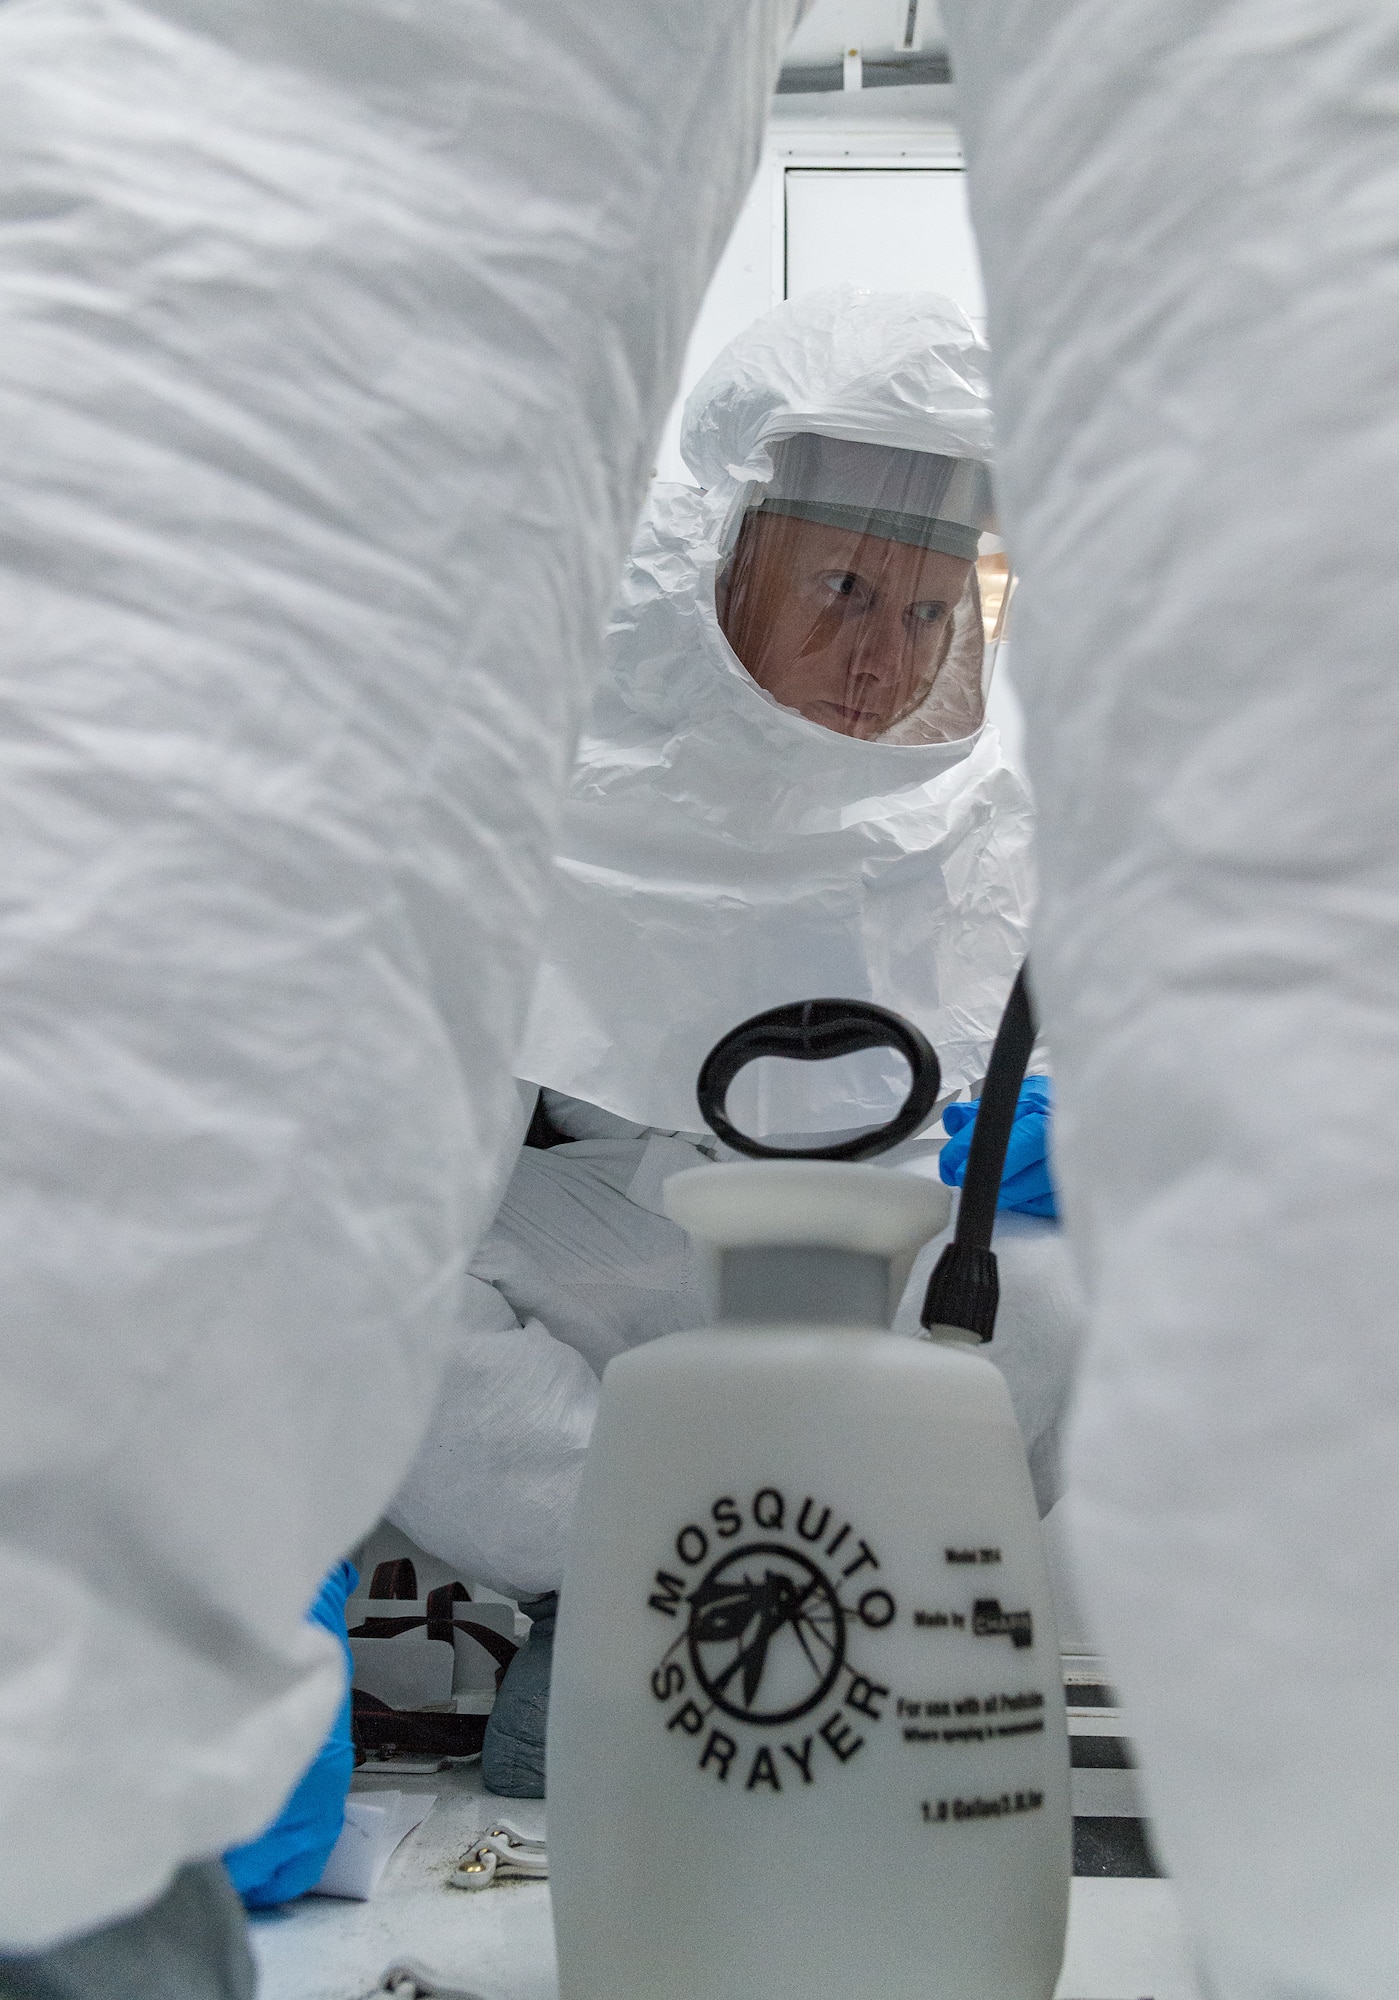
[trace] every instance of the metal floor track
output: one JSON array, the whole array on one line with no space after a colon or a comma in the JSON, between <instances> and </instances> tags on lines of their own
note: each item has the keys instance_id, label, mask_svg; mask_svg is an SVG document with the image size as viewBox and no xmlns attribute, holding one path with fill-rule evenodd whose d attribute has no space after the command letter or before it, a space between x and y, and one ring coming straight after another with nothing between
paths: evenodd
<instances>
[{"instance_id":1,"label":"metal floor track","mask_svg":"<svg viewBox=\"0 0 1399 2000\"><path fill-rule=\"evenodd\" d=\"M1068 1718L1074 1823L1073 1870L1075 1876L1151 1879L1164 1873L1154 1857L1136 1773L1136 1761L1130 1740L1124 1732L1118 1701L1102 1660L1090 1654L1065 1655L1063 1662Z\"/></svg>"}]
</instances>

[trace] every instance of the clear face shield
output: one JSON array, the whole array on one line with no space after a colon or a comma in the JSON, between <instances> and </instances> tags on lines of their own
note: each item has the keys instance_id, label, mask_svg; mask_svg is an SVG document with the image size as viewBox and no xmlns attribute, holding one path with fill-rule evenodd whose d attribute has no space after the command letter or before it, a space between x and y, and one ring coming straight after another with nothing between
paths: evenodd
<instances>
[{"instance_id":1,"label":"clear face shield","mask_svg":"<svg viewBox=\"0 0 1399 2000\"><path fill-rule=\"evenodd\" d=\"M993 536L990 479L982 462L802 434L773 445L774 477L754 492L716 589L716 607L725 636L748 673L775 701L838 733L864 740L915 743L953 742L979 729L984 713L986 643L1003 615L1007 578ZM980 555L997 615L988 632L978 574Z\"/></svg>"}]
</instances>

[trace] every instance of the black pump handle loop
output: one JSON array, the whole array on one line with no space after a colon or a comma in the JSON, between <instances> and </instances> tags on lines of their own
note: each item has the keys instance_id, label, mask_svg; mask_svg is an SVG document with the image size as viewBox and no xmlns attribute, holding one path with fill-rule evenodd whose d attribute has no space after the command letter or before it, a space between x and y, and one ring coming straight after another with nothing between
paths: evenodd
<instances>
[{"instance_id":1,"label":"black pump handle loop","mask_svg":"<svg viewBox=\"0 0 1399 2000\"><path fill-rule=\"evenodd\" d=\"M699 1072L697 1091L700 1112L712 1131L732 1149L753 1158L861 1160L888 1150L923 1127L935 1106L942 1080L937 1055L922 1033L898 1014L869 1002L839 999L814 999L786 1004L750 1018L731 1031L710 1051ZM741 1070L759 1057L774 1056L801 1061L826 1061L863 1050L888 1047L905 1056L912 1073L908 1097L895 1117L883 1125L836 1142L805 1147L778 1146L748 1136L732 1124L726 1112L727 1093Z\"/></svg>"}]
</instances>

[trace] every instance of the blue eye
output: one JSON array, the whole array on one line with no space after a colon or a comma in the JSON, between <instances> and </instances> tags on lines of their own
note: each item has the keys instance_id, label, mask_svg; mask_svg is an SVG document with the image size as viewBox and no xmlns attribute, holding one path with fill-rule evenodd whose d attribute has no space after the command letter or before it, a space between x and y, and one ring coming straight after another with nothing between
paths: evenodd
<instances>
[{"instance_id":1,"label":"blue eye","mask_svg":"<svg viewBox=\"0 0 1399 2000\"><path fill-rule=\"evenodd\" d=\"M936 600L917 603L911 606L907 615L916 622L930 625L938 623L946 617L948 608L945 602Z\"/></svg>"},{"instance_id":2,"label":"blue eye","mask_svg":"<svg viewBox=\"0 0 1399 2000\"><path fill-rule=\"evenodd\" d=\"M863 603L867 601L870 594L868 585L854 572L829 572L822 575L821 582L834 595L847 601Z\"/></svg>"}]
</instances>

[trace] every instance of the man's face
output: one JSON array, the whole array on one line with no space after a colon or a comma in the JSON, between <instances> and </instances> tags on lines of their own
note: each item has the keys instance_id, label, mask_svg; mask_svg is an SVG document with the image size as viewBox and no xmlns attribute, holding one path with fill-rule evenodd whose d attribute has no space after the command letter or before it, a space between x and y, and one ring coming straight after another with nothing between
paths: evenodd
<instances>
[{"instance_id":1,"label":"man's face","mask_svg":"<svg viewBox=\"0 0 1399 2000\"><path fill-rule=\"evenodd\" d=\"M755 682L781 704L834 731L865 740L876 738L919 706L933 685L950 648L955 611L973 565L967 560L780 514L757 512L746 518L719 602L719 617L729 643Z\"/></svg>"}]
</instances>

